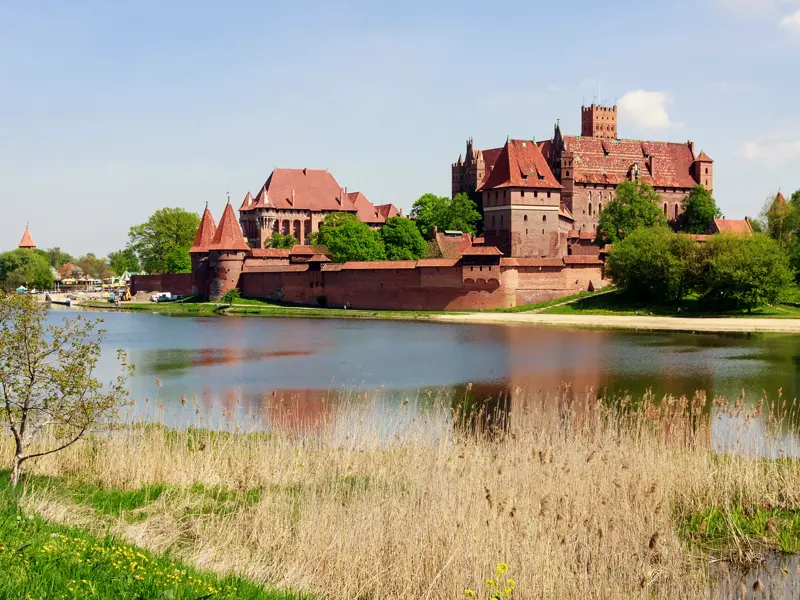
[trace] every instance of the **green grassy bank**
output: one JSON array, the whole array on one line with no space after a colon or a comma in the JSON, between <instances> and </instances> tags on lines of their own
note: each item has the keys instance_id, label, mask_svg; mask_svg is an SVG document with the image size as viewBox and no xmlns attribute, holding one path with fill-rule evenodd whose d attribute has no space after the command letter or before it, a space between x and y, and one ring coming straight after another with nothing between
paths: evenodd
<instances>
[{"instance_id":1,"label":"green grassy bank","mask_svg":"<svg viewBox=\"0 0 800 600\"><path fill-rule=\"evenodd\" d=\"M206 599L293 600L300 596L267 589L237 577L216 575L193 568L166 555L159 555L108 536L95 536L79 528L55 524L23 510L17 505L22 489L32 490L44 486L56 491L66 500L90 507L99 513L118 517L156 500L165 489L162 485L133 491L109 490L56 478L29 478L21 483L20 490L8 489L8 472L0 472L0 597L30 600L73 599L168 598L173 600Z\"/></svg>"}]
</instances>

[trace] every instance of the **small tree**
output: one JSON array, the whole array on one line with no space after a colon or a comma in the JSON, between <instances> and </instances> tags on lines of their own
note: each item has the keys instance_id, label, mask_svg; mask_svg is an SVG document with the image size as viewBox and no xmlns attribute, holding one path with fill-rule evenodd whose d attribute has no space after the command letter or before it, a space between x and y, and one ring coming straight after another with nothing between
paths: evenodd
<instances>
[{"instance_id":1,"label":"small tree","mask_svg":"<svg viewBox=\"0 0 800 600\"><path fill-rule=\"evenodd\" d=\"M237 288L233 288L224 294L222 298L223 302L227 302L231 306L233 302L241 298L241 291Z\"/></svg>"},{"instance_id":2,"label":"small tree","mask_svg":"<svg viewBox=\"0 0 800 600\"><path fill-rule=\"evenodd\" d=\"M272 235L269 239L265 241L265 248L284 249L290 249L297 245L298 241L295 237L290 234L283 235L276 231Z\"/></svg>"},{"instance_id":3,"label":"small tree","mask_svg":"<svg viewBox=\"0 0 800 600\"><path fill-rule=\"evenodd\" d=\"M440 231L449 230L456 230L471 233L476 233L481 216L474 201L466 194L461 193L454 198L436 196L432 194L425 194L415 201L412 208L411 214L422 235L429 240L433 235L434 226Z\"/></svg>"},{"instance_id":4,"label":"small tree","mask_svg":"<svg viewBox=\"0 0 800 600\"><path fill-rule=\"evenodd\" d=\"M704 234L709 233L714 218L722 217L722 214L710 192L701 185L697 185L691 191L682 201L683 212L678 219L679 230L686 233L695 234Z\"/></svg>"},{"instance_id":5,"label":"small tree","mask_svg":"<svg viewBox=\"0 0 800 600\"><path fill-rule=\"evenodd\" d=\"M596 238L597 243L602 245L619 241L640 227L652 227L665 224L666 220L664 215L659 207L662 197L657 193L645 182L626 181L616 187L616 197L606 205L600 215Z\"/></svg>"},{"instance_id":6,"label":"small tree","mask_svg":"<svg viewBox=\"0 0 800 600\"><path fill-rule=\"evenodd\" d=\"M45 325L47 309L28 296L6 296L0 296L0 411L14 440L14 453L11 466L11 485L17 486L22 466L26 461L63 450L78 441L127 397L126 383L132 368L128 366L125 354L120 352L121 373L106 389L93 374L101 354L100 345L104 332L96 327L102 320L88 321L79 315L73 319L65 318L61 326ZM40 435L46 432L51 434L40 442Z\"/></svg>"},{"instance_id":7,"label":"small tree","mask_svg":"<svg viewBox=\"0 0 800 600\"><path fill-rule=\"evenodd\" d=\"M415 260L425 255L427 248L427 244L414 222L404 217L392 217L386 221L380 232L385 248L387 260Z\"/></svg>"}]
</instances>

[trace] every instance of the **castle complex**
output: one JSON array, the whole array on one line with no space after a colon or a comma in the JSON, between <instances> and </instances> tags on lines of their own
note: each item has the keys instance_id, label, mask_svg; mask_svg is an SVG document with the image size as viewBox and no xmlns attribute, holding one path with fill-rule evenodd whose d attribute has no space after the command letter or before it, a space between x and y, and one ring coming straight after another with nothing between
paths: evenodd
<instances>
[{"instance_id":1,"label":"castle complex","mask_svg":"<svg viewBox=\"0 0 800 600\"><path fill-rule=\"evenodd\" d=\"M319 249L304 245L329 213L349 212L375 229L400 212L391 204L375 206L360 192L347 193L326 170L275 169L256 195L246 194L237 218L229 201L218 226L206 207L191 251L192 274L134 278L133 291L172 287L169 291L217 299L235 287L245 296L292 303L375 309L427 310L508 308L552 299L603 286L601 250L593 243L600 212L614 198L616 186L625 181L646 181L663 197L663 213L672 221L680 215L682 201L698 183L713 190L713 162L704 152L697 153L693 142L675 143L617 139L617 107L590 106L582 109L581 136L564 136L558 122L552 139L544 141L508 139L502 147L485 150L475 149L472 139L451 169L453 195L464 192L476 199L483 214L483 239L459 232L436 232L434 239L442 258L398 261L332 263ZM290 250L267 248L269 238L275 233L292 234L300 243ZM733 225L720 221L719 229Z\"/></svg>"},{"instance_id":2,"label":"castle complex","mask_svg":"<svg viewBox=\"0 0 800 600\"><path fill-rule=\"evenodd\" d=\"M538 142L531 141L526 144L535 145L546 161L546 169L536 169L536 184L551 183L550 174L558 185L560 200L573 220L572 231L578 234L595 232L602 206L613 199L616 186L627 180L643 180L650 184L663 198L662 210L669 220L675 220L681 213L681 203L695 185L700 184L713 192L713 160L703 152L697 154L694 142L678 143L618 139L617 108L594 105L582 108L581 136L564 136L557 121L552 139ZM498 199L498 178L492 176L498 167L505 172L508 167L503 163L509 143L521 145L526 142L507 142L505 147L486 150L475 149L471 138L467 141L466 155L452 165L452 194L468 193L481 203L485 211ZM507 229L510 222L506 217L504 229L497 220L497 234L505 239L511 235ZM545 230L547 248L556 247L554 226L551 231ZM529 183L531 173L519 171L519 183ZM541 251L541 241L530 240L527 244ZM488 234L491 224L490 216L485 225ZM548 190L551 199L556 189L551 186ZM528 168L527 163L518 163L521 169ZM527 154L533 156L534 152L528 149ZM517 228L516 234L525 229Z\"/></svg>"}]
</instances>

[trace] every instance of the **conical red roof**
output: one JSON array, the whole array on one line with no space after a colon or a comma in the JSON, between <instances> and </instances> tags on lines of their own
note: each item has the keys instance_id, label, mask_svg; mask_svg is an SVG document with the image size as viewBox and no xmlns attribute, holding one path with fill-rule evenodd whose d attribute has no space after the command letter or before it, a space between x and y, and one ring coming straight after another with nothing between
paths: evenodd
<instances>
[{"instance_id":1,"label":"conical red roof","mask_svg":"<svg viewBox=\"0 0 800 600\"><path fill-rule=\"evenodd\" d=\"M29 230L27 226L21 240L18 246L20 248L31 249L35 249L36 247Z\"/></svg>"},{"instance_id":2,"label":"conical red roof","mask_svg":"<svg viewBox=\"0 0 800 600\"><path fill-rule=\"evenodd\" d=\"M703 151L702 150L700 154L695 160L695 162L715 162Z\"/></svg>"},{"instance_id":3,"label":"conical red roof","mask_svg":"<svg viewBox=\"0 0 800 600\"><path fill-rule=\"evenodd\" d=\"M189 251L191 253L203 253L208 251L213 241L217 228L210 210L206 206L192 246Z\"/></svg>"},{"instance_id":4,"label":"conical red roof","mask_svg":"<svg viewBox=\"0 0 800 600\"><path fill-rule=\"evenodd\" d=\"M235 250L246 251L250 249L245 241L240 227L231 204L228 203L215 233L210 249L216 250L233 251Z\"/></svg>"}]
</instances>

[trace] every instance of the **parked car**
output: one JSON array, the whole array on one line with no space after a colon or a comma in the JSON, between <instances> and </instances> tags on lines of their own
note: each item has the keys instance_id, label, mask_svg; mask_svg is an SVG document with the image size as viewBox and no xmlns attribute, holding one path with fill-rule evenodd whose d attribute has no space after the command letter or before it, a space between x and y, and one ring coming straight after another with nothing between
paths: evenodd
<instances>
[{"instance_id":1,"label":"parked car","mask_svg":"<svg viewBox=\"0 0 800 600\"><path fill-rule=\"evenodd\" d=\"M161 292L153 294L150 298L150 302L160 302L171 301L172 297L171 293L167 292Z\"/></svg>"}]
</instances>

